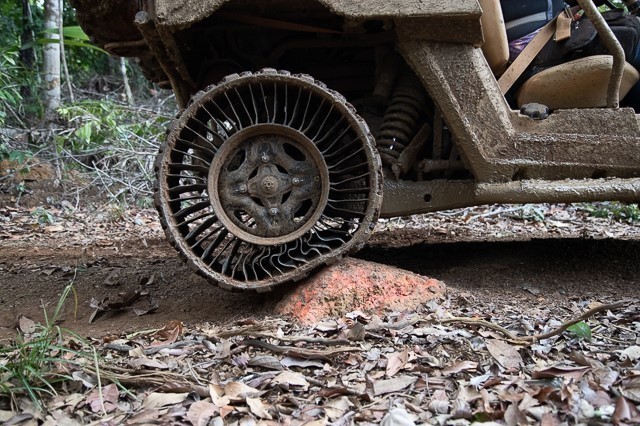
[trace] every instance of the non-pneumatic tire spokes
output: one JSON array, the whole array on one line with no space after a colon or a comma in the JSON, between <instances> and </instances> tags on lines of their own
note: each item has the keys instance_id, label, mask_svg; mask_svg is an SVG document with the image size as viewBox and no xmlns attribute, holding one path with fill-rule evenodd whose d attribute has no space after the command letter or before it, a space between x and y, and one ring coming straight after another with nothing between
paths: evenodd
<instances>
[{"instance_id":1,"label":"non-pneumatic tire spokes","mask_svg":"<svg viewBox=\"0 0 640 426\"><path fill-rule=\"evenodd\" d=\"M170 240L196 270L226 288L267 290L277 284L302 278L317 266L331 262L363 244L373 228L380 208L382 183L379 158L366 125L341 96L306 76L293 76L286 73L266 70L261 73L230 76L220 84L197 95L179 119L175 122L157 161L158 183L156 202L164 228Z\"/></svg>"}]
</instances>

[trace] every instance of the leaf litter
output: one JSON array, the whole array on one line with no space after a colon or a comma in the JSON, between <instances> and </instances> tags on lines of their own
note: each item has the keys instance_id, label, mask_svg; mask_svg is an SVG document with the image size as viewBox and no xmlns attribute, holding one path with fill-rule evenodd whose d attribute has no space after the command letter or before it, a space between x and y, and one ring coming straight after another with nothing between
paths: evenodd
<instances>
[{"instance_id":1,"label":"leaf litter","mask_svg":"<svg viewBox=\"0 0 640 426\"><path fill-rule=\"evenodd\" d=\"M637 301L623 301L613 304L575 302L559 311L541 307L535 317L527 318L530 328L512 320L516 306L505 306L488 318L481 313L487 309L468 295L463 298L451 292L445 300L427 304L420 312L395 312L380 316L355 312L306 327L280 318L248 319L225 325L204 324L189 326L173 320L157 331L90 340L100 359L97 366L88 358L64 366L69 379L52 394L43 394L46 413L35 411L27 396L0 397L0 421L10 424L141 424L322 425L381 424L385 425L446 424L464 425L482 421L509 425L532 424L600 424L630 425L640 423L640 327ZM21 319L22 332L33 330L29 319ZM580 323L581 334L570 331L571 325ZM60 344L72 345L74 340L68 338ZM0 362L12 356L3 353Z\"/></svg>"},{"instance_id":2,"label":"leaf litter","mask_svg":"<svg viewBox=\"0 0 640 426\"><path fill-rule=\"evenodd\" d=\"M119 300L112 301L108 296L100 300L92 298L89 304L94 310L88 322L92 323L102 316L106 313L120 312L131 308L135 314L139 316L145 315L156 311L159 307L158 301L150 295L148 291L141 289L132 289L118 294ZM145 297L147 301L146 308L135 307L135 304Z\"/></svg>"},{"instance_id":3,"label":"leaf litter","mask_svg":"<svg viewBox=\"0 0 640 426\"><path fill-rule=\"evenodd\" d=\"M354 312L306 327L281 319L247 320L225 325L168 323L160 331L89 340L97 355L96 359L75 354L74 363L57 365L70 379L54 388L56 393L42 393L47 412L40 412L27 396L0 397L0 423L15 424L307 424L382 424L386 425L498 423L503 424L636 424L640 422L639 302L605 305L580 300L525 310L500 302L496 305L481 304L472 295L451 293L447 300L425 306L420 312L397 312L379 316ZM391 220L379 224L378 231L428 227L432 234L447 240L472 231L486 237L486 229L497 230L496 237L524 234L529 228L550 235L627 238L640 236L640 227L583 216L579 206L512 207L496 205L413 217L410 222ZM56 226L35 225L32 212L19 208L0 208L0 239L5 243L30 249L40 241L52 241L59 247L96 245L115 248L135 234L143 241L160 238L161 230L154 211L126 212L123 223L80 209L71 214L55 208ZM107 320L110 312L129 310L150 314L155 309L133 306L147 296L123 293L120 300L104 299L94 301L95 315ZM18 355L0 345L0 389L15 385L6 381L3 367ZM30 339L37 332L33 321L23 316L19 320L20 338ZM46 277L57 271L72 276L73 267L53 265L40 270ZM117 268L104 281L109 288L123 285ZM74 348L76 337L65 337L56 342L59 348ZM42 267L21 259L11 270ZM528 284L522 288L535 296L541 290ZM153 275L139 285L154 282Z\"/></svg>"}]
</instances>

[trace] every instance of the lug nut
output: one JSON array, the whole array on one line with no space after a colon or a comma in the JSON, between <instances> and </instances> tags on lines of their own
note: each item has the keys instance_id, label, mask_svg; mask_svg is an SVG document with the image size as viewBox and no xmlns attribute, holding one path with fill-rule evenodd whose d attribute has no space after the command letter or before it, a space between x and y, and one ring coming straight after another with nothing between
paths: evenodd
<instances>
[{"instance_id":1,"label":"lug nut","mask_svg":"<svg viewBox=\"0 0 640 426\"><path fill-rule=\"evenodd\" d=\"M245 184L243 184L239 186L238 191L243 194L247 192L248 188L247 187Z\"/></svg>"},{"instance_id":2,"label":"lug nut","mask_svg":"<svg viewBox=\"0 0 640 426\"><path fill-rule=\"evenodd\" d=\"M291 182L292 182L293 185L299 185L302 181L301 179L296 177L297 178L293 178Z\"/></svg>"},{"instance_id":3,"label":"lug nut","mask_svg":"<svg viewBox=\"0 0 640 426\"><path fill-rule=\"evenodd\" d=\"M269 210L269 214L273 216L275 216L279 214L279 209L274 207L275 208L270 208Z\"/></svg>"},{"instance_id":4,"label":"lug nut","mask_svg":"<svg viewBox=\"0 0 640 426\"><path fill-rule=\"evenodd\" d=\"M266 163L270 161L270 157L265 153L261 155L261 161L264 163Z\"/></svg>"}]
</instances>

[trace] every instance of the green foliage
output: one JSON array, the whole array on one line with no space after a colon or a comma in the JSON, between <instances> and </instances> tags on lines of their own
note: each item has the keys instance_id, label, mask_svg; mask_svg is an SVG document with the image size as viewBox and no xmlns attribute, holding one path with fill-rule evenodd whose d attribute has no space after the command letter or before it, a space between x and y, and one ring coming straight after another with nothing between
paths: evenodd
<instances>
[{"instance_id":1,"label":"green foliage","mask_svg":"<svg viewBox=\"0 0 640 426\"><path fill-rule=\"evenodd\" d=\"M107 52L91 43L89 38L79 26L67 26L63 28L63 41L65 47L79 47L93 49L106 55ZM60 43L58 36L60 32L56 29L45 29L42 33L40 38L35 41L34 44L44 45L53 43L54 44ZM30 45L26 45L21 48L26 48L31 47ZM52 37L52 35L56 35L56 37Z\"/></svg>"},{"instance_id":2,"label":"green foliage","mask_svg":"<svg viewBox=\"0 0 640 426\"><path fill-rule=\"evenodd\" d=\"M6 143L0 143L0 161L6 160L12 163L11 168L13 173L17 173L20 175L26 174L31 170L28 162L33 156L32 152L10 148ZM17 184L16 189L19 193L23 193L26 189L23 181Z\"/></svg>"},{"instance_id":3,"label":"green foliage","mask_svg":"<svg viewBox=\"0 0 640 426\"><path fill-rule=\"evenodd\" d=\"M29 151L19 150L11 148L8 144L2 143L0 146L0 161L5 160L21 164L25 164L28 159L32 158L33 154Z\"/></svg>"},{"instance_id":4,"label":"green foliage","mask_svg":"<svg viewBox=\"0 0 640 426\"><path fill-rule=\"evenodd\" d=\"M130 108L107 100L103 101L86 100L59 109L59 113L62 118L68 120L68 124L71 128L69 133L58 137L57 143L60 150L65 149L69 150L73 153L84 153L98 149L102 149L106 153L110 153L110 147L121 146L129 141L142 139L154 141L162 137L166 128L167 118L155 114L136 111Z\"/></svg>"},{"instance_id":5,"label":"green foliage","mask_svg":"<svg viewBox=\"0 0 640 426\"><path fill-rule=\"evenodd\" d=\"M0 146L0 161L5 160L9 161L14 162L22 166L27 166L27 161L33 157L32 153L28 151L12 149L7 144L3 143ZM28 172L28 169L23 172Z\"/></svg>"},{"instance_id":6,"label":"green foliage","mask_svg":"<svg viewBox=\"0 0 640 426\"><path fill-rule=\"evenodd\" d=\"M545 213L543 209L536 205L527 204L518 209L514 212L512 216L517 219L535 222L543 222L545 219Z\"/></svg>"},{"instance_id":7,"label":"green foliage","mask_svg":"<svg viewBox=\"0 0 640 426\"><path fill-rule=\"evenodd\" d=\"M606 218L618 221L622 221L631 223L640 221L640 208L638 204L630 204L619 202L605 202L599 203L587 204L583 207L591 216L601 218Z\"/></svg>"},{"instance_id":8,"label":"green foliage","mask_svg":"<svg viewBox=\"0 0 640 426\"><path fill-rule=\"evenodd\" d=\"M586 322L582 321L567 328L567 330L576 336L577 338L582 339L591 340L592 336L591 330L589 326Z\"/></svg>"},{"instance_id":9,"label":"green foliage","mask_svg":"<svg viewBox=\"0 0 640 426\"><path fill-rule=\"evenodd\" d=\"M72 380L60 366L77 366L84 362L83 358L95 359L95 351L90 345L77 336L61 329L56 325L60 318L67 300L72 294L74 298L74 313L77 306L77 298L73 283L70 283L63 292L51 314L44 309L44 325L33 324L24 328L32 328L31 332L18 335L14 343L5 347L0 347L0 359L4 359L0 366L0 395L6 395L10 397L28 395L37 407L44 411L40 401L44 394L57 395L57 385L63 382ZM73 344L65 344L65 333L73 338Z\"/></svg>"},{"instance_id":10,"label":"green foliage","mask_svg":"<svg viewBox=\"0 0 640 426\"><path fill-rule=\"evenodd\" d=\"M22 9L21 11L20 3L15 0L0 0L0 28L3 28L0 32L0 47L5 46L15 46L18 44L19 36L21 29Z\"/></svg>"},{"instance_id":11,"label":"green foliage","mask_svg":"<svg viewBox=\"0 0 640 426\"><path fill-rule=\"evenodd\" d=\"M10 162L9 167L6 167L6 171L13 175L18 174L18 178L22 175L29 173L30 169L29 161L34 155L29 151L14 149L4 143L0 143L0 161L6 160ZM24 180L16 179L15 189L18 194L21 195L27 191L27 190Z\"/></svg>"},{"instance_id":12,"label":"green foliage","mask_svg":"<svg viewBox=\"0 0 640 426\"><path fill-rule=\"evenodd\" d=\"M26 192L27 192L27 189L24 181L21 181L15 185L15 189L16 191L19 195L20 196Z\"/></svg>"},{"instance_id":13,"label":"green foliage","mask_svg":"<svg viewBox=\"0 0 640 426\"><path fill-rule=\"evenodd\" d=\"M0 126L4 126L7 118L7 114L11 111L15 112L20 106L22 99L20 92L20 87L17 83L21 68L18 63L18 50L14 47L4 48L0 47Z\"/></svg>"},{"instance_id":14,"label":"green foliage","mask_svg":"<svg viewBox=\"0 0 640 426\"><path fill-rule=\"evenodd\" d=\"M38 71L42 57L42 47L48 43L60 43L57 39L58 29L45 30L44 25L44 10L43 3L30 0L32 20L23 19L22 2L14 0L0 0L0 78L0 126L27 127L41 118L43 113L39 91L42 86ZM104 96L103 90L120 84L119 68L116 60L91 43L89 38L78 24L74 10L68 2L63 2L63 35L65 46L65 54L71 81L76 88L99 92L98 96ZM135 66L130 81L140 86L140 98L148 94L148 85ZM36 40L23 44L20 37L24 34L34 34ZM22 62L27 57L36 61L32 65L30 60L28 70ZM29 55L25 49L32 49ZM111 75L119 75L111 79Z\"/></svg>"},{"instance_id":15,"label":"green foliage","mask_svg":"<svg viewBox=\"0 0 640 426\"><path fill-rule=\"evenodd\" d=\"M148 203L145 199L153 193L150 183L154 180L153 165L158 146L164 137L169 117L141 108L133 108L106 100L101 101L83 101L58 109L62 118L68 120L65 130L56 136L56 146L59 154L71 160L66 163L66 167L88 171L99 184L100 191L108 193L111 199L117 203Z\"/></svg>"},{"instance_id":16,"label":"green foliage","mask_svg":"<svg viewBox=\"0 0 640 426\"><path fill-rule=\"evenodd\" d=\"M44 17L43 2L31 1L32 23L31 31L35 34L36 40L21 46L21 35L25 29L23 19L21 2L14 0L0 0L0 56L0 93L6 84L7 75L12 84L18 84L33 88L39 87L34 78L12 72L8 74L6 64L2 62L3 51L9 50L16 53L13 60L17 60L19 50L34 47L36 52L36 56L40 57L42 46L50 42L60 42L51 37L51 33L57 34L57 30L44 30ZM64 2L63 18L64 24L63 33L66 49L66 57L69 70L75 85L83 84L96 74L107 74L111 72L109 64L109 56L102 50L90 43L89 38L77 24L74 10L68 3ZM34 93L33 99L25 99L25 109L29 115L34 112L39 115L39 97ZM37 74L37 69L31 71Z\"/></svg>"},{"instance_id":17,"label":"green foliage","mask_svg":"<svg viewBox=\"0 0 640 426\"><path fill-rule=\"evenodd\" d=\"M618 0L611 0L612 5L617 8L623 8L626 6L625 5L622 1ZM602 5L597 8L602 12L605 12L611 9L606 5Z\"/></svg>"},{"instance_id":18,"label":"green foliage","mask_svg":"<svg viewBox=\"0 0 640 426\"><path fill-rule=\"evenodd\" d=\"M38 207L33 211L31 212L31 216L37 219L38 223L41 225L51 224L55 223L55 218L52 213L43 207Z\"/></svg>"}]
</instances>

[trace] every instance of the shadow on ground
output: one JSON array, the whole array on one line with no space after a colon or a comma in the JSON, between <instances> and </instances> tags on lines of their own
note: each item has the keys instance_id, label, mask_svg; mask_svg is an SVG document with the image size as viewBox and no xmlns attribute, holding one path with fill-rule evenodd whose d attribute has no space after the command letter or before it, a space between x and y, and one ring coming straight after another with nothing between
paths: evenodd
<instances>
[{"instance_id":1,"label":"shadow on ground","mask_svg":"<svg viewBox=\"0 0 640 426\"><path fill-rule=\"evenodd\" d=\"M37 321L42 320L42 304L52 308L69 282L75 282L77 301L77 314L74 319L72 304L68 302L62 325L83 335L97 337L109 334L157 328L169 321L228 323L247 316L268 317L285 289L266 295L230 293L220 289L192 273L179 259L174 250L163 241L157 240L143 247L141 243L133 242L120 248L89 251L80 248L60 250L54 247L4 248L0 253L0 338L13 337L18 318L23 315ZM393 244L385 244L385 237L378 235L373 244L357 254L359 258L389 264L444 281L452 291L472 294L486 303L542 303L569 299L608 300L640 296L640 289L638 285L640 241L571 239L554 239L508 242L421 243L398 247L396 233ZM107 313L89 325L91 300L117 300L119 293L141 288L158 301L159 307L155 313L138 316L130 309L117 313Z\"/></svg>"}]
</instances>

